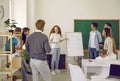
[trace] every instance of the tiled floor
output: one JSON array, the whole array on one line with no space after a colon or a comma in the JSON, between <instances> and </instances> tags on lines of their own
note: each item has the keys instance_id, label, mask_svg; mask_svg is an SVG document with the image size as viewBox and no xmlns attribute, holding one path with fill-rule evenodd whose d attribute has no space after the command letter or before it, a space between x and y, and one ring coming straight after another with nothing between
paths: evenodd
<instances>
[{"instance_id":1,"label":"tiled floor","mask_svg":"<svg viewBox=\"0 0 120 81\"><path fill-rule=\"evenodd\" d=\"M70 72L64 71L60 71L62 72L56 75L57 76L52 76L52 81L71 81L71 79L69 73Z\"/></svg>"},{"instance_id":2,"label":"tiled floor","mask_svg":"<svg viewBox=\"0 0 120 81\"><path fill-rule=\"evenodd\" d=\"M70 75L69 71L61 71L60 73L55 76L51 75L52 77L52 81L71 81ZM40 77L40 81L43 81L42 77ZM90 81L89 79L88 81Z\"/></svg>"},{"instance_id":3,"label":"tiled floor","mask_svg":"<svg viewBox=\"0 0 120 81\"><path fill-rule=\"evenodd\" d=\"M52 77L52 81L71 81L69 72L65 71L62 71L56 75L55 76L51 75ZM40 75L40 81L43 81L43 79Z\"/></svg>"}]
</instances>

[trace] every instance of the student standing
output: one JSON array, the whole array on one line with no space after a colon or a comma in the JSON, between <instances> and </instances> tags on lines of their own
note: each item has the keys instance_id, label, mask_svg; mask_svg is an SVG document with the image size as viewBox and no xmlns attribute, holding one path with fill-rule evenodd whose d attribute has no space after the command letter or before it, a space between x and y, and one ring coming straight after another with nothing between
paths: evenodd
<instances>
[{"instance_id":1,"label":"student standing","mask_svg":"<svg viewBox=\"0 0 120 81\"><path fill-rule=\"evenodd\" d=\"M23 73L23 81L26 81L27 80L27 76L26 75L27 73L32 74L32 72L30 71L30 65L29 65L29 62L30 62L30 55L24 50L24 57L26 57L26 59L24 58L24 59L22 59L23 71L22 73ZM28 27L24 27L22 31L22 44L23 44L23 49L25 49L25 43L28 35L29 35L29 31L31 30ZM25 63L27 63L25 64ZM27 64L27 65L26 64ZM27 68L27 69L26 69Z\"/></svg>"},{"instance_id":2,"label":"student standing","mask_svg":"<svg viewBox=\"0 0 120 81\"><path fill-rule=\"evenodd\" d=\"M56 73L57 71L59 74L60 70L58 69L59 65L60 51L60 42L64 41L63 40L67 40L65 39L62 40L61 38L62 38L62 35L60 27L57 25L56 25L51 29L50 34L50 38L49 39L51 44L52 52L52 57L51 66L52 72L51 70L52 75L56 75ZM55 73L54 69L56 69L56 71Z\"/></svg>"},{"instance_id":3,"label":"student standing","mask_svg":"<svg viewBox=\"0 0 120 81\"><path fill-rule=\"evenodd\" d=\"M110 35L113 39L114 38L114 34L112 30L112 25L109 23L105 23L104 28L109 28L110 30ZM102 34L103 36L103 31ZM104 29L103 30L104 32Z\"/></svg>"},{"instance_id":4,"label":"student standing","mask_svg":"<svg viewBox=\"0 0 120 81\"><path fill-rule=\"evenodd\" d=\"M31 70L32 68L33 81L40 81L39 78L40 78L39 75L40 73L42 77L43 77L44 81L51 81L50 69L49 69L47 61L47 57L46 53L49 53L51 50L49 43L48 37L44 34L42 32L44 29L45 21L43 20L39 20L36 22L36 26L37 30L35 30L35 32L28 36L28 37L25 44L26 48L26 50L30 55L31 59L30 62Z\"/></svg>"},{"instance_id":5,"label":"student standing","mask_svg":"<svg viewBox=\"0 0 120 81\"><path fill-rule=\"evenodd\" d=\"M90 52L89 55L90 59L94 59L99 56L99 43L103 42L102 41L102 38L101 33L97 30L98 24L94 22L92 23L91 24L91 29L89 39L88 48Z\"/></svg>"}]
</instances>

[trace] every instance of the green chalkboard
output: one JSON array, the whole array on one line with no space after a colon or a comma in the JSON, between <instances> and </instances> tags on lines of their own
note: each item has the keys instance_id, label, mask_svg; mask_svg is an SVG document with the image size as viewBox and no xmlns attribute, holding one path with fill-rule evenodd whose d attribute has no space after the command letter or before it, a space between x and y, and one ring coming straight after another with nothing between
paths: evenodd
<instances>
[{"instance_id":1,"label":"green chalkboard","mask_svg":"<svg viewBox=\"0 0 120 81\"><path fill-rule=\"evenodd\" d=\"M119 49L119 25L120 27L119 23L120 24L119 20L105 20L107 19L104 20L100 19L102 20L97 19L99 20L93 20L95 19L89 20L81 20L78 19L74 20L74 32L82 32L83 44L84 50L87 49L88 49L88 43L89 37L89 33L91 30L91 23L94 22L98 23L98 28L96 29L102 33L103 28L106 22L107 24L108 22L112 24L112 31L113 31L116 44L116 48ZM104 42L104 39L103 40Z\"/></svg>"}]
</instances>

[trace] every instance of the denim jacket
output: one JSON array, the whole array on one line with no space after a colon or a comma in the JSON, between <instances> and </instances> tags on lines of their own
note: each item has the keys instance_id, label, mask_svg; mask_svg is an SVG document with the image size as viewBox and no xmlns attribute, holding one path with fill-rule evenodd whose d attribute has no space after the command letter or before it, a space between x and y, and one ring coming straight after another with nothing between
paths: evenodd
<instances>
[{"instance_id":1,"label":"denim jacket","mask_svg":"<svg viewBox=\"0 0 120 81\"><path fill-rule=\"evenodd\" d=\"M102 41L102 37L101 34L97 29L96 31L95 38L94 38L96 50L99 51L99 43L103 42ZM89 50L91 42L90 39L90 35L89 38L88 48ZM91 30L90 34L92 32Z\"/></svg>"}]
</instances>

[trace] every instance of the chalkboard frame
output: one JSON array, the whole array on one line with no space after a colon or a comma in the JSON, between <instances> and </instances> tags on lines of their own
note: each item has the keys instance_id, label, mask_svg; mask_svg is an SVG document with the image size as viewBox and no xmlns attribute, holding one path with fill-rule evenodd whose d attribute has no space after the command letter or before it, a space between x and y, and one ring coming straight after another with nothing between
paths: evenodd
<instances>
[{"instance_id":1,"label":"chalkboard frame","mask_svg":"<svg viewBox=\"0 0 120 81\"><path fill-rule=\"evenodd\" d=\"M76 31L75 28L76 30L75 23L77 21L95 21L93 22L100 21L106 21L107 24L107 21L115 21L113 20L118 21L118 25L119 23L118 27L119 31L118 29L118 36L119 34L118 39L118 45L119 43L118 48L119 51L120 47L120 19L74 19L74 32L82 32L80 31ZM87 49L84 49L84 51L87 51ZM114 30L113 32L115 32ZM100 32L101 32L101 31L100 30ZM88 31L88 33L89 33L89 32ZM83 42L84 42L84 41L83 40ZM84 47L84 44L83 45Z\"/></svg>"}]
</instances>

